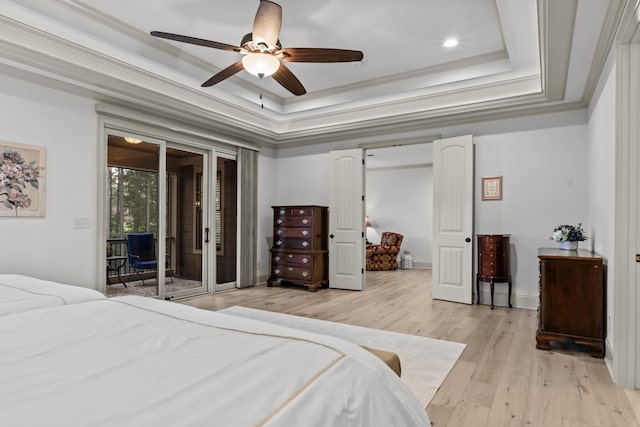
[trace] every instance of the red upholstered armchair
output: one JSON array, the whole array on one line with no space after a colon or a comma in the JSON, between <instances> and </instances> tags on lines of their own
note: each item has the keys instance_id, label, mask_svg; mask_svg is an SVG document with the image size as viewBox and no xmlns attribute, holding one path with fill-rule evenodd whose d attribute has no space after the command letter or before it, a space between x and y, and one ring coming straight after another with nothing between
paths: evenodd
<instances>
[{"instance_id":1,"label":"red upholstered armchair","mask_svg":"<svg viewBox=\"0 0 640 427\"><path fill-rule=\"evenodd\" d=\"M366 269L370 271L393 270L397 270L397 259L403 238L402 234L391 232L382 232L381 241L380 245L370 244L366 246Z\"/></svg>"}]
</instances>

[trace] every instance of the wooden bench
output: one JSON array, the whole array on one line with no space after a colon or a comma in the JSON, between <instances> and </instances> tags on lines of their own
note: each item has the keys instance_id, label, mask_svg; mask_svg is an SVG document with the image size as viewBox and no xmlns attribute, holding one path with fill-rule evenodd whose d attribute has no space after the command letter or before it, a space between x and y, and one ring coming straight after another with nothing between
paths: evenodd
<instances>
[{"instance_id":1,"label":"wooden bench","mask_svg":"<svg viewBox=\"0 0 640 427\"><path fill-rule=\"evenodd\" d=\"M396 353L377 349L370 348L365 346L360 346L370 352L380 359L396 373L400 378L401 374L401 365L399 357Z\"/></svg>"}]
</instances>

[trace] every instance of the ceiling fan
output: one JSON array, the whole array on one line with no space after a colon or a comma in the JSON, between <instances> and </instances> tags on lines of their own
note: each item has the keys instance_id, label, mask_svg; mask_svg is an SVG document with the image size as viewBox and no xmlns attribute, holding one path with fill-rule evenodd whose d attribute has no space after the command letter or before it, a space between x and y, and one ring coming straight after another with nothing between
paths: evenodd
<instances>
[{"instance_id":1,"label":"ceiling fan","mask_svg":"<svg viewBox=\"0 0 640 427\"><path fill-rule=\"evenodd\" d=\"M261 0L254 21L252 33L247 34L242 38L240 46L236 46L208 40L158 31L151 31L151 36L239 53L243 56L241 60L224 69L202 84L203 88L212 86L237 73L243 69L261 78L271 76L288 91L297 96L306 94L306 90L302 84L283 62L329 63L362 61L363 57L362 51L338 49L316 48L282 48L279 38L282 18L282 9L280 5L268 0Z\"/></svg>"}]
</instances>

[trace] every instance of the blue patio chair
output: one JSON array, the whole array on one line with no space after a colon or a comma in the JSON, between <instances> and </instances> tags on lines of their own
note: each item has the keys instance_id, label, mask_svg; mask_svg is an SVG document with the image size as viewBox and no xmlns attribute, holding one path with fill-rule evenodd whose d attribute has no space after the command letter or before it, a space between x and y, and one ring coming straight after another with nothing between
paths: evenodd
<instances>
[{"instance_id":1,"label":"blue patio chair","mask_svg":"<svg viewBox=\"0 0 640 427\"><path fill-rule=\"evenodd\" d=\"M144 285L144 278L141 273L145 271L153 270L157 270L158 264L155 248L154 237L152 233L135 233L127 235L127 246L129 263L135 275L139 276Z\"/></svg>"}]
</instances>

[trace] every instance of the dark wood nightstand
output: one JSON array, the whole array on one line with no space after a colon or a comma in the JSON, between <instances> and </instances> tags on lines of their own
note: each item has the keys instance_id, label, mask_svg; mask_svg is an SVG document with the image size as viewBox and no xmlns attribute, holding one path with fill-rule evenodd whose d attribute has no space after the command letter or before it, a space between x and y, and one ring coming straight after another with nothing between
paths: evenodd
<instances>
[{"instance_id":1,"label":"dark wood nightstand","mask_svg":"<svg viewBox=\"0 0 640 427\"><path fill-rule=\"evenodd\" d=\"M539 297L538 328L536 336L536 348L550 350L553 342L561 346L572 343L581 350L588 349L593 357L604 357L605 352L606 310L606 264L601 256L586 250L564 250L553 248L540 248L538 253L539 263Z\"/></svg>"}]
</instances>

